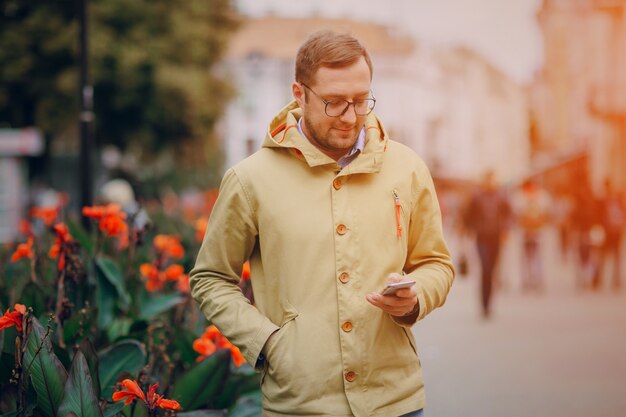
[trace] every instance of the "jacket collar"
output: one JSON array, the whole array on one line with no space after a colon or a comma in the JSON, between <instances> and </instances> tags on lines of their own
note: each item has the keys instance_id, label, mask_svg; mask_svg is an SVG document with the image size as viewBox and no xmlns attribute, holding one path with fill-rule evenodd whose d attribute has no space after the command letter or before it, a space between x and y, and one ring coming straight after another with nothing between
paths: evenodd
<instances>
[{"instance_id":1,"label":"jacket collar","mask_svg":"<svg viewBox=\"0 0 626 417\"><path fill-rule=\"evenodd\" d=\"M263 147L293 149L297 155L301 155L310 167L326 165L334 165L333 168L340 170L339 165L331 158L323 153L298 132L297 123L302 116L302 112L295 100L286 106L277 114L269 125ZM364 149L357 158L341 171L342 175L358 173L371 173L380 171L384 154L387 146L387 134L382 124L375 114L371 113L366 119L364 124L366 133Z\"/></svg>"}]
</instances>

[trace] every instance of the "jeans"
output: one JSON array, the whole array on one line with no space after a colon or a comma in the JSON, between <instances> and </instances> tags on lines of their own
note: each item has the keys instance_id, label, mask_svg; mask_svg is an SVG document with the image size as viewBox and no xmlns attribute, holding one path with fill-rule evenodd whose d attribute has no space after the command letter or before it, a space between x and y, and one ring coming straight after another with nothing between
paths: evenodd
<instances>
[{"instance_id":1,"label":"jeans","mask_svg":"<svg viewBox=\"0 0 626 417\"><path fill-rule=\"evenodd\" d=\"M405 414L399 417L424 417L424 412L422 408L421 410L419 410Z\"/></svg>"}]
</instances>

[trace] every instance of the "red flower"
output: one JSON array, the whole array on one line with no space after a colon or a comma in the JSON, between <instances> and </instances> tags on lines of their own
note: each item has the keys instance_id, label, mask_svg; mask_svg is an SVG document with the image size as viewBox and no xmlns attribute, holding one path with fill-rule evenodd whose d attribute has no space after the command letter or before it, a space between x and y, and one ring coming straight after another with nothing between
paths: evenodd
<instances>
[{"instance_id":1,"label":"red flower","mask_svg":"<svg viewBox=\"0 0 626 417\"><path fill-rule=\"evenodd\" d=\"M141 275L147 279L146 286L146 290L150 292L158 291L162 289L164 284L163 276L162 275L154 264L145 263L140 266L140 271Z\"/></svg>"},{"instance_id":2,"label":"red flower","mask_svg":"<svg viewBox=\"0 0 626 417\"><path fill-rule=\"evenodd\" d=\"M175 264L168 266L167 268L164 272L165 278L169 281L177 281L184 273L184 269L181 265Z\"/></svg>"},{"instance_id":3,"label":"red flower","mask_svg":"<svg viewBox=\"0 0 626 417\"><path fill-rule=\"evenodd\" d=\"M164 255L168 256L174 259L181 259L184 255L184 249L181 244L178 238L174 236L168 235L163 235L161 234L156 236L153 241L153 244L158 253Z\"/></svg>"},{"instance_id":4,"label":"red flower","mask_svg":"<svg viewBox=\"0 0 626 417\"><path fill-rule=\"evenodd\" d=\"M141 400L148 408L149 410L153 410L157 407L169 410L181 410L180 404L176 401L163 398L163 396L156 393L158 387L158 383L153 384L149 388L146 396L143 391L135 381L128 379L122 381L122 389L113 393L112 397L113 401L119 401L124 400L126 405L137 399Z\"/></svg>"},{"instance_id":5,"label":"red flower","mask_svg":"<svg viewBox=\"0 0 626 417\"><path fill-rule=\"evenodd\" d=\"M184 274L179 277L179 278L177 282L176 287L181 293L190 293L190 289L189 276L190 275Z\"/></svg>"},{"instance_id":6,"label":"red flower","mask_svg":"<svg viewBox=\"0 0 626 417\"><path fill-rule=\"evenodd\" d=\"M23 258L33 258L34 254L32 250L33 238L29 236L27 243L23 243L19 244L14 252L11 257L11 262L16 262Z\"/></svg>"},{"instance_id":7,"label":"red flower","mask_svg":"<svg viewBox=\"0 0 626 417\"><path fill-rule=\"evenodd\" d=\"M232 360L236 367L239 367L246 362L239 348L234 345L225 337L221 333L215 325L209 325L202 336L194 341L193 346L194 350L201 355L197 359L198 362L220 349L229 349L230 351Z\"/></svg>"},{"instance_id":8,"label":"red flower","mask_svg":"<svg viewBox=\"0 0 626 417\"><path fill-rule=\"evenodd\" d=\"M22 332L22 320L23 316L26 312L26 307L21 304L14 304L14 310L12 313L8 308L4 315L5 316L0 317L0 330L10 327L15 325L18 332Z\"/></svg>"},{"instance_id":9,"label":"red flower","mask_svg":"<svg viewBox=\"0 0 626 417\"><path fill-rule=\"evenodd\" d=\"M143 392L136 382L129 379L124 379L121 384L123 388L120 390L113 393L112 397L113 401L117 401L124 400L126 405L130 404L134 399L139 399L145 403L145 396Z\"/></svg>"},{"instance_id":10,"label":"red flower","mask_svg":"<svg viewBox=\"0 0 626 417\"><path fill-rule=\"evenodd\" d=\"M51 226L56 220L58 216L59 211L59 207L35 207L31 209L31 216L35 218L39 218L43 220L44 224L47 226Z\"/></svg>"},{"instance_id":11,"label":"red flower","mask_svg":"<svg viewBox=\"0 0 626 417\"><path fill-rule=\"evenodd\" d=\"M83 207L82 212L84 216L98 221L99 225L99 229L103 232L106 237L119 237L119 247L122 249L128 246L128 226L125 220L128 216L122 210L120 206L116 204L110 204L105 206L89 206Z\"/></svg>"},{"instance_id":12,"label":"red flower","mask_svg":"<svg viewBox=\"0 0 626 417\"><path fill-rule=\"evenodd\" d=\"M196 220L195 224L195 228L196 232L195 237L196 241L201 242L202 242L207 228L208 222L208 218L204 217L197 220Z\"/></svg>"},{"instance_id":13,"label":"red flower","mask_svg":"<svg viewBox=\"0 0 626 417\"><path fill-rule=\"evenodd\" d=\"M48 256L54 259L58 259L57 270L63 270L65 266L65 262L66 254L64 250L62 250L64 244L73 241L72 236L70 235L68 227L63 223L58 223L53 227L57 237L55 243L50 249Z\"/></svg>"},{"instance_id":14,"label":"red flower","mask_svg":"<svg viewBox=\"0 0 626 417\"><path fill-rule=\"evenodd\" d=\"M32 237L30 236L34 236L34 234L32 230L30 222L28 220L22 219L19 224L19 230L22 235Z\"/></svg>"},{"instance_id":15,"label":"red flower","mask_svg":"<svg viewBox=\"0 0 626 417\"><path fill-rule=\"evenodd\" d=\"M73 241L72 237L69 232L69 228L63 223L58 223L54 226L54 230L57 236L57 243L67 243Z\"/></svg>"}]
</instances>

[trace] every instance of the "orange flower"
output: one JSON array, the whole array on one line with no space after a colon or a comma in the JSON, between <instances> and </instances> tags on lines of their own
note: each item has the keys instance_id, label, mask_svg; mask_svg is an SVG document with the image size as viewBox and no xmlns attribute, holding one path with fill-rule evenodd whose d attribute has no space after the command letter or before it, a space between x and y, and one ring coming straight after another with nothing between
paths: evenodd
<instances>
[{"instance_id":1,"label":"orange flower","mask_svg":"<svg viewBox=\"0 0 626 417\"><path fill-rule=\"evenodd\" d=\"M107 216L102 219L99 223L99 228L104 232L105 236L109 237L113 237L120 236L128 231L128 226L124 220L126 216L124 213L119 213L121 214Z\"/></svg>"},{"instance_id":2,"label":"orange flower","mask_svg":"<svg viewBox=\"0 0 626 417\"><path fill-rule=\"evenodd\" d=\"M190 275L184 274L179 277L179 278L177 282L176 287L181 293L190 293L190 289L189 276Z\"/></svg>"},{"instance_id":3,"label":"orange flower","mask_svg":"<svg viewBox=\"0 0 626 417\"><path fill-rule=\"evenodd\" d=\"M198 362L206 357L212 355L217 349L215 343L211 340L207 338L202 337L195 340L192 345L193 349L201 355L198 359Z\"/></svg>"},{"instance_id":4,"label":"orange flower","mask_svg":"<svg viewBox=\"0 0 626 417\"><path fill-rule=\"evenodd\" d=\"M195 224L195 228L196 232L195 237L196 241L201 242L202 242L203 239L208 225L208 220L205 216L201 218L196 220Z\"/></svg>"},{"instance_id":5,"label":"orange flower","mask_svg":"<svg viewBox=\"0 0 626 417\"><path fill-rule=\"evenodd\" d=\"M57 223L54 227L54 231L56 232L57 238L57 243L65 243L73 241L72 237L69 232L69 228L63 223Z\"/></svg>"},{"instance_id":6,"label":"orange flower","mask_svg":"<svg viewBox=\"0 0 626 417\"><path fill-rule=\"evenodd\" d=\"M120 206L116 204L110 204L105 206L89 206L83 207L82 212L84 216L98 221L99 227L106 237L118 237L120 250L128 246L128 226L125 220L128 216L122 210Z\"/></svg>"},{"instance_id":7,"label":"orange flower","mask_svg":"<svg viewBox=\"0 0 626 417\"><path fill-rule=\"evenodd\" d=\"M113 393L112 397L113 401L117 401L124 400L126 405L130 404L133 400L138 399L142 400L145 404L145 396L143 392L136 382L132 380L128 379L124 379L121 384L123 388L120 390Z\"/></svg>"},{"instance_id":8,"label":"orange flower","mask_svg":"<svg viewBox=\"0 0 626 417\"><path fill-rule=\"evenodd\" d=\"M168 267L164 272L165 276L166 279L170 281L176 281L178 280L180 276L184 274L184 269L182 266L177 264L173 264Z\"/></svg>"},{"instance_id":9,"label":"orange flower","mask_svg":"<svg viewBox=\"0 0 626 417\"><path fill-rule=\"evenodd\" d=\"M56 220L58 216L59 211L59 207L35 207L31 209L31 216L35 218L39 218L43 220L44 224L47 226L51 226Z\"/></svg>"},{"instance_id":10,"label":"orange flower","mask_svg":"<svg viewBox=\"0 0 626 417\"><path fill-rule=\"evenodd\" d=\"M4 315L5 316L0 317L0 330L10 327L15 325L18 332L22 332L22 319L26 312L26 307L21 304L14 304L14 310L12 313L8 308Z\"/></svg>"},{"instance_id":11,"label":"orange flower","mask_svg":"<svg viewBox=\"0 0 626 417\"><path fill-rule=\"evenodd\" d=\"M241 351L223 336L216 326L212 325L207 327L207 328L202 336L194 341L193 346L194 350L200 354L196 361L198 362L209 356L219 349L229 349L230 351L232 360L236 367L240 367L245 361Z\"/></svg>"},{"instance_id":12,"label":"orange flower","mask_svg":"<svg viewBox=\"0 0 626 417\"><path fill-rule=\"evenodd\" d=\"M219 331L215 325L211 325L206 328L204 333L202 337L211 339L215 339L220 337L221 336L222 336L220 331Z\"/></svg>"},{"instance_id":13,"label":"orange flower","mask_svg":"<svg viewBox=\"0 0 626 417\"><path fill-rule=\"evenodd\" d=\"M176 401L163 398L163 396L156 393L158 387L158 383L153 384L149 388L146 396L143 391L135 381L128 379L122 381L122 389L113 393L112 397L113 401L122 401L123 399L126 405L137 399L141 400L148 408L149 410L153 410L157 407L169 410L181 410L180 404Z\"/></svg>"},{"instance_id":14,"label":"orange flower","mask_svg":"<svg viewBox=\"0 0 626 417\"><path fill-rule=\"evenodd\" d=\"M57 237L55 243L50 249L48 255L51 258L57 258L58 262L57 266L58 270L63 270L65 266L65 262L66 254L64 250L62 250L64 243L68 243L73 240L68 228L64 223L58 223L53 227Z\"/></svg>"},{"instance_id":15,"label":"orange flower","mask_svg":"<svg viewBox=\"0 0 626 417\"><path fill-rule=\"evenodd\" d=\"M250 280L250 275L251 277L250 270L250 263L251 262L247 261L243 264L243 267L241 277L242 280Z\"/></svg>"},{"instance_id":16,"label":"orange flower","mask_svg":"<svg viewBox=\"0 0 626 417\"><path fill-rule=\"evenodd\" d=\"M161 254L166 255L174 259L181 259L184 255L184 249L181 244L178 238L174 236L170 235L163 235L161 234L156 236L153 241L153 244L158 253Z\"/></svg>"},{"instance_id":17,"label":"orange flower","mask_svg":"<svg viewBox=\"0 0 626 417\"><path fill-rule=\"evenodd\" d=\"M30 236L34 236L34 234L32 230L31 225L29 221L25 219L21 219L19 225L19 231L22 235L32 237Z\"/></svg>"},{"instance_id":18,"label":"orange flower","mask_svg":"<svg viewBox=\"0 0 626 417\"><path fill-rule=\"evenodd\" d=\"M140 266L140 271L141 275L147 279L146 286L146 290L150 292L161 290L163 288L164 282L163 278L158 269L154 264L145 263Z\"/></svg>"},{"instance_id":19,"label":"orange flower","mask_svg":"<svg viewBox=\"0 0 626 417\"><path fill-rule=\"evenodd\" d=\"M28 258L32 259L34 256L32 249L33 242L33 238L29 236L27 243L22 243L18 245L15 251L11 257L11 262L16 262L23 258Z\"/></svg>"},{"instance_id":20,"label":"orange flower","mask_svg":"<svg viewBox=\"0 0 626 417\"><path fill-rule=\"evenodd\" d=\"M231 351L231 357L236 367L239 367L246 362L239 348L233 345L232 345L230 349Z\"/></svg>"},{"instance_id":21,"label":"orange flower","mask_svg":"<svg viewBox=\"0 0 626 417\"><path fill-rule=\"evenodd\" d=\"M161 408L169 410L180 410L181 408L180 404L176 401L163 398L161 398L157 401L156 405L160 407Z\"/></svg>"}]
</instances>

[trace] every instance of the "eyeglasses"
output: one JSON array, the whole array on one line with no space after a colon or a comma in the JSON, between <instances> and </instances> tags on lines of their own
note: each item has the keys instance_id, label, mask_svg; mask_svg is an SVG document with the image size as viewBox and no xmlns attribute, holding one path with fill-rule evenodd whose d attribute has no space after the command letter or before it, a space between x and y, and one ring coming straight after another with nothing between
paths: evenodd
<instances>
[{"instance_id":1,"label":"eyeglasses","mask_svg":"<svg viewBox=\"0 0 626 417\"><path fill-rule=\"evenodd\" d=\"M345 114L351 105L354 107L355 114L359 116L365 116L371 113L375 106L376 100L375 98L360 99L354 100L352 102L342 99L326 100L304 83L300 81L300 83L320 99L325 105L325 112L328 117L339 117Z\"/></svg>"}]
</instances>

